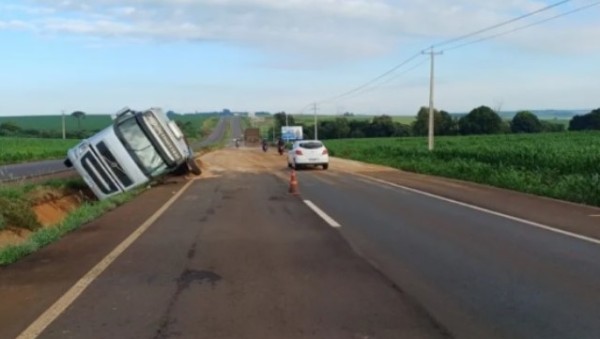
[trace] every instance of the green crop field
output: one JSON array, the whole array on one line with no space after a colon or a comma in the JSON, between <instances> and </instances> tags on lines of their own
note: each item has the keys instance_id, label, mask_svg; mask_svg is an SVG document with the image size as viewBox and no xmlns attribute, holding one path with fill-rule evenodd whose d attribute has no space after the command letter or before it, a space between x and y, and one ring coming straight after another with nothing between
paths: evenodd
<instances>
[{"instance_id":1,"label":"green crop field","mask_svg":"<svg viewBox=\"0 0 600 339\"><path fill-rule=\"evenodd\" d=\"M38 160L62 158L66 157L67 150L77 144L79 140L66 139L68 140L56 139L26 138L14 138L0 137L0 165L5 164L17 163Z\"/></svg>"},{"instance_id":2,"label":"green crop field","mask_svg":"<svg viewBox=\"0 0 600 339\"><path fill-rule=\"evenodd\" d=\"M11 122L23 129L58 131L62 131L62 116L58 115L40 115L38 116L26 116L0 117L0 124L6 122ZM108 126L112 123L112 119L110 115L90 115L83 117L79 122L77 118L67 115L65 118L65 127L67 131L77 131L81 129L91 131L100 130ZM215 116L210 114L187 114L185 115L176 115L174 119L184 123L189 122L193 123L196 127L201 128L204 121Z\"/></svg>"},{"instance_id":3,"label":"green crop field","mask_svg":"<svg viewBox=\"0 0 600 339\"><path fill-rule=\"evenodd\" d=\"M326 141L326 145L334 156L385 165L409 171L448 177L481 183L549 197L600 206L600 132L564 132L558 133L523 135L508 134L504 135L441 137L436 138L435 151L430 153L427 149L427 139L422 137L375 139L351 139Z\"/></svg>"},{"instance_id":4,"label":"green crop field","mask_svg":"<svg viewBox=\"0 0 600 339\"><path fill-rule=\"evenodd\" d=\"M40 115L38 116L26 116L0 117L0 124L6 122L11 122L23 129L55 131L62 131L62 116L58 115ZM84 116L78 123L78 119L69 115L65 116L65 129L72 132L80 130L80 129L93 131L102 129L112 123L111 115L90 115L92 114Z\"/></svg>"}]
</instances>

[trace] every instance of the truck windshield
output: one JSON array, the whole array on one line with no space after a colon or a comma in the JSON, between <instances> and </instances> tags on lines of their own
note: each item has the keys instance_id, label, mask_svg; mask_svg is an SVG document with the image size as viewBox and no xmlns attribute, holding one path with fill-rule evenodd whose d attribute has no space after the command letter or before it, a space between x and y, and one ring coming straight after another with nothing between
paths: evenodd
<instances>
[{"instance_id":1,"label":"truck windshield","mask_svg":"<svg viewBox=\"0 0 600 339\"><path fill-rule=\"evenodd\" d=\"M121 140L125 143L125 147L138 163L143 166L146 173L151 176L159 174L167 168L167 166L141 128L136 121L136 119L128 119L119 123L116 127L119 130L117 134L121 136Z\"/></svg>"}]
</instances>

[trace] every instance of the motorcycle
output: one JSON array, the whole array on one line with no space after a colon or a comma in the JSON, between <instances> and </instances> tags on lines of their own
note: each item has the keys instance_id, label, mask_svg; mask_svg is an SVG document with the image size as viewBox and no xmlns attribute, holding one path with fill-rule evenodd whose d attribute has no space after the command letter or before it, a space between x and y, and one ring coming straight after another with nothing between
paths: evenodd
<instances>
[{"instance_id":1,"label":"motorcycle","mask_svg":"<svg viewBox=\"0 0 600 339\"><path fill-rule=\"evenodd\" d=\"M235 147L238 148L239 148L240 143L238 139L236 139L235 142Z\"/></svg>"},{"instance_id":2,"label":"motorcycle","mask_svg":"<svg viewBox=\"0 0 600 339\"><path fill-rule=\"evenodd\" d=\"M268 146L266 142L262 144L262 150L265 152L267 152L268 148Z\"/></svg>"},{"instance_id":3,"label":"motorcycle","mask_svg":"<svg viewBox=\"0 0 600 339\"><path fill-rule=\"evenodd\" d=\"M284 146L282 145L278 145L278 151L279 155L283 155L284 151Z\"/></svg>"}]
</instances>

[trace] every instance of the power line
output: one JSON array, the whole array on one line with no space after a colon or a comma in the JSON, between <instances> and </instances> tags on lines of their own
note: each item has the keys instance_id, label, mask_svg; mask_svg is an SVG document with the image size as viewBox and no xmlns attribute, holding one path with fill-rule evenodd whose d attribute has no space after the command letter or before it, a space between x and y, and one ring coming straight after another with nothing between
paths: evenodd
<instances>
[{"instance_id":1,"label":"power line","mask_svg":"<svg viewBox=\"0 0 600 339\"><path fill-rule=\"evenodd\" d=\"M418 63L411 67L399 73L393 77L387 79L382 82L371 87L358 92L350 96L349 98L353 98L360 95L370 92L384 85L389 83L414 70L426 63L428 61L427 59L423 59Z\"/></svg>"},{"instance_id":2,"label":"power line","mask_svg":"<svg viewBox=\"0 0 600 339\"><path fill-rule=\"evenodd\" d=\"M572 0L564 0L557 2L539 9L532 12L527 13L506 21L501 22L473 32L451 39L440 42L431 46L433 47L438 47L446 45L478 35L512 23L526 18L540 13L546 11L564 4L569 2Z\"/></svg>"},{"instance_id":3,"label":"power line","mask_svg":"<svg viewBox=\"0 0 600 339\"><path fill-rule=\"evenodd\" d=\"M569 15L588 9L592 7L600 5L600 1L583 6L574 9L551 17L538 21L506 31L481 38L474 40L461 44L444 49L444 51L450 51L477 43L485 41L516 32L534 26L539 25L552 20Z\"/></svg>"},{"instance_id":4,"label":"power line","mask_svg":"<svg viewBox=\"0 0 600 339\"><path fill-rule=\"evenodd\" d=\"M413 55L407 59L373 79L353 89L331 98L324 100L318 102L323 103L336 100L354 93L374 83L390 74L394 72L398 69L407 64L421 55L420 52Z\"/></svg>"},{"instance_id":5,"label":"power line","mask_svg":"<svg viewBox=\"0 0 600 339\"><path fill-rule=\"evenodd\" d=\"M432 51L436 47L442 46L463 40L501 27L540 13L551 9L572 1L573 0L562 0L539 9L519 16L509 20L463 35L456 38L446 40L435 44L430 47ZM375 83L404 66L421 55L423 51L420 51L395 66L369 81L348 91L333 97L317 102L320 103L324 103L337 100L352 94L358 95L357 93L367 87ZM367 90L360 93L361 94L371 90ZM306 107L301 110L306 110Z\"/></svg>"}]
</instances>

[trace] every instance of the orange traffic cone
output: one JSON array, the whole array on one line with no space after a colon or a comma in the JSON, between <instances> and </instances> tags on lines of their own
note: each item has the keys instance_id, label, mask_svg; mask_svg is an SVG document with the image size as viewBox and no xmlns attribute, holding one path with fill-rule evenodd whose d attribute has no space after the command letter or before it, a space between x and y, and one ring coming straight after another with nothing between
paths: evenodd
<instances>
[{"instance_id":1,"label":"orange traffic cone","mask_svg":"<svg viewBox=\"0 0 600 339\"><path fill-rule=\"evenodd\" d=\"M290 180L289 189L289 193L296 195L298 194L298 183L295 170L292 170Z\"/></svg>"}]
</instances>

